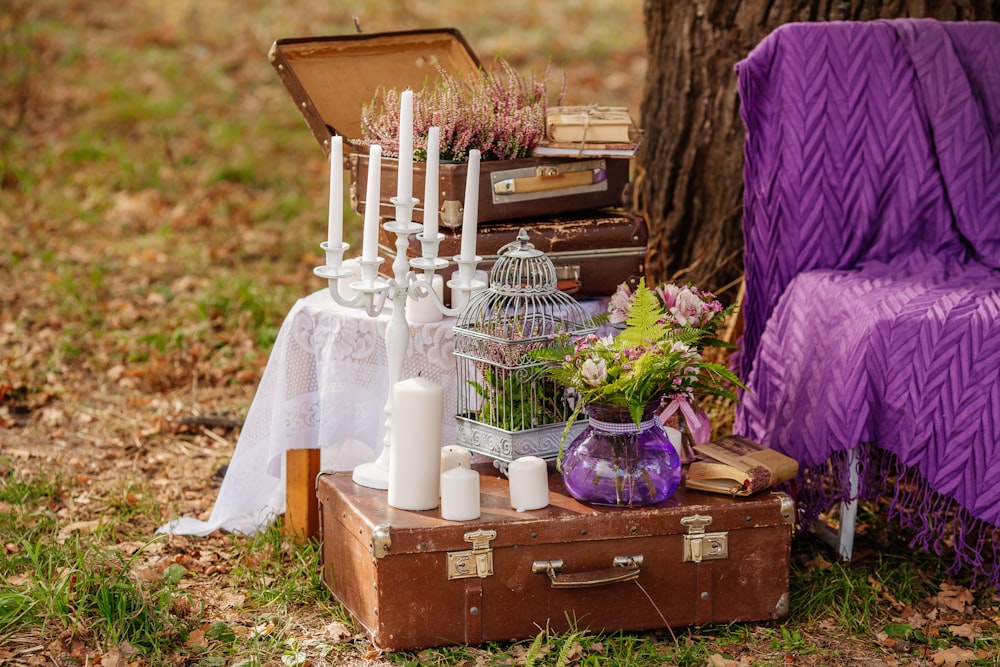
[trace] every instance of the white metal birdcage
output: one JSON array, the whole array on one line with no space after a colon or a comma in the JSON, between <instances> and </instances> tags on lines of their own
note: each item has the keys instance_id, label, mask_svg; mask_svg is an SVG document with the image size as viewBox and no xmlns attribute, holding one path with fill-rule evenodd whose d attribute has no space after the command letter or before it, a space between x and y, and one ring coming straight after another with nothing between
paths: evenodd
<instances>
[{"instance_id":1,"label":"white metal birdcage","mask_svg":"<svg viewBox=\"0 0 1000 667\"><path fill-rule=\"evenodd\" d=\"M532 356L533 352L551 344L556 334L585 335L595 331L592 319L584 308L570 296L558 290L556 269L550 259L530 243L526 230L521 229L515 241L502 247L491 271L488 289L473 296L454 328L458 386L457 438L460 445L493 458L502 471L517 457L531 455L551 460L556 457L572 404L568 390L540 374L543 363ZM585 419L574 423L569 438L583 430Z\"/></svg>"}]
</instances>

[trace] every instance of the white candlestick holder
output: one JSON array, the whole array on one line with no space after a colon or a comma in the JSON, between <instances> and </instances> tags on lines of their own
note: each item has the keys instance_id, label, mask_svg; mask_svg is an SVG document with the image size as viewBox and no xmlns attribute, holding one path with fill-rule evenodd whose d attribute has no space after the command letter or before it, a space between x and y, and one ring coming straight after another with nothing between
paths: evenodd
<instances>
[{"instance_id":1,"label":"white candlestick holder","mask_svg":"<svg viewBox=\"0 0 1000 667\"><path fill-rule=\"evenodd\" d=\"M378 274L379 267L385 260L381 257L371 260L359 259L362 273L361 280L350 283L354 294L350 299L342 297L338 289L338 281L353 277L353 273L343 266L344 253L350 248L346 242L332 249L326 241L320 244L326 255L326 264L315 268L314 274L328 281L329 293L335 302L346 307L363 308L370 317L380 316L388 300L392 303L392 314L386 330L385 341L389 378L389 394L385 406L385 431L382 450L374 461L357 466L352 473L354 482L370 488L388 489L388 480L392 408L391 403L392 387L401 380L402 370L409 343L409 325L406 319L407 296L416 299L430 298L444 316L457 316L462 312L474 293L486 289L484 281L475 279L476 267L481 260L479 256L469 259L455 258L458 267L458 278L448 281L451 292L452 306L447 307L432 287L435 272L448 267L449 261L437 257L438 245L445 235L438 233L437 238L423 239L423 225L412 221L412 210L419 200L412 198L404 202L395 197L389 200L395 206L395 219L383 223L383 229L396 235L396 255L392 265L393 276L388 278ZM414 233L421 242L421 257L407 260L408 239Z\"/></svg>"}]
</instances>

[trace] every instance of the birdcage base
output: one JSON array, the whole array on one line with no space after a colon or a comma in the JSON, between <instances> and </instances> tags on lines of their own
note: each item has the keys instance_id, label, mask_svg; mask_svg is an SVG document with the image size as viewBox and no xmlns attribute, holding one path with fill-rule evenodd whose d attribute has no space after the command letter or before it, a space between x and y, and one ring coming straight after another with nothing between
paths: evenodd
<instances>
[{"instance_id":1,"label":"birdcage base","mask_svg":"<svg viewBox=\"0 0 1000 667\"><path fill-rule=\"evenodd\" d=\"M535 456L548 460L554 460L558 455L566 426L566 422L560 422L521 431L509 431L483 423L469 417L456 415L456 435L457 443L475 452L494 459L501 471L505 473L507 463L524 456ZM586 420L581 419L572 425L566 439L568 443L582 432L586 425Z\"/></svg>"}]
</instances>

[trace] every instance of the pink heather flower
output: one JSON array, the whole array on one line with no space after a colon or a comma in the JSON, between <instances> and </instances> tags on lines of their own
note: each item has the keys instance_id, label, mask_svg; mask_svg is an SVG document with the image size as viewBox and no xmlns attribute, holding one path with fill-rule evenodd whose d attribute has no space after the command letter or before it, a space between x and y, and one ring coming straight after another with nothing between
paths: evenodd
<instances>
[{"instance_id":1,"label":"pink heather flower","mask_svg":"<svg viewBox=\"0 0 1000 667\"><path fill-rule=\"evenodd\" d=\"M607 368L606 363L603 359L592 357L584 361L581 368L581 372L584 380L587 384L593 387L600 386L607 378Z\"/></svg>"}]
</instances>

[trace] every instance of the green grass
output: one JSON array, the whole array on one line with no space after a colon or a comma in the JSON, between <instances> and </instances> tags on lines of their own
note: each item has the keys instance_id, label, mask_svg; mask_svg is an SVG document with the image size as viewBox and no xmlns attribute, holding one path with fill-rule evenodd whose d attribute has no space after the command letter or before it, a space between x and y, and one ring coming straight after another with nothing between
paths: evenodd
<instances>
[{"instance_id":1,"label":"green grass","mask_svg":"<svg viewBox=\"0 0 1000 667\"><path fill-rule=\"evenodd\" d=\"M521 69L565 64L576 91L605 84L608 67L618 71L619 88L569 102L633 103L641 94L642 70L631 70L622 46L641 40L641 2L596 2L586 7L516 1L505 6L505 21L468 2L410 3L382 0L350 6L318 2L293 7L257 0L242 3L138 0L109 13L94 5L53 0L10 0L0 24L0 268L0 433L0 448L20 435L18 458L0 449L0 650L20 640L33 647L80 640L97 658L126 642L137 651L136 664L332 664L364 654L351 640L338 643L314 636L314 629L334 620L361 632L320 583L318 545L286 541L279 523L256 536L181 540L151 539L156 526L185 508L182 494L162 502L163 483L185 484L161 471L143 474L143 464L163 456L182 469L189 460L172 454L198 434L172 432L166 417L202 408L202 393L218 392L224 413L244 413L282 321L295 300L325 286L312 275L325 234L327 162L265 57L275 37L352 32L354 12L368 31L457 25L482 60L500 52ZM999 638L994 623L970 641L939 627L937 636L902 616L897 604L929 611L941 583L951 580L940 561L908 552L905 537L895 536L853 565L839 562L807 536L796 539L790 616L785 622L676 629L676 642L666 633L542 633L519 642L384 655L397 664L482 665L706 665L715 655L734 659L751 653L759 664L780 664L786 652L818 664L842 664L844 646L861 643L880 656L879 634L900 640L893 657L917 665L944 643L996 654ZM71 463L83 433L104 442L95 461ZM39 414L48 406L65 410L67 422L48 428ZM347 211L346 239L356 250L360 237L359 218ZM980 592L981 617L997 616L998 601ZM237 593L241 602L222 610L212 596ZM43 460L30 450L36 441L59 453ZM95 422L89 430L77 419L85 410ZM9 426L22 412L28 410L29 424Z\"/></svg>"}]
</instances>

